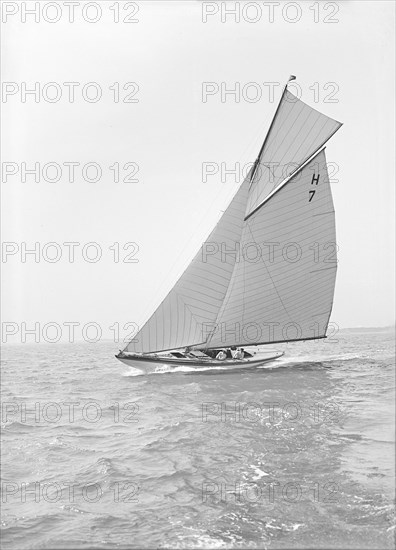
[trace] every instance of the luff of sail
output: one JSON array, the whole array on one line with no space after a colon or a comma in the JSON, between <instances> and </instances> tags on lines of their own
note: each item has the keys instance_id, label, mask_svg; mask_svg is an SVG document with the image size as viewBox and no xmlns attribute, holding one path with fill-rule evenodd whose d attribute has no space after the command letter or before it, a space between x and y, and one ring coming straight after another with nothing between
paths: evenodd
<instances>
[{"instance_id":1,"label":"luff of sail","mask_svg":"<svg viewBox=\"0 0 396 550\"><path fill-rule=\"evenodd\" d=\"M337 265L334 210L326 163L325 153L323 149L281 187L253 214L245 218L240 245L240 251L222 307L203 348L237 345L251 345L323 337L326 332L332 306Z\"/></svg>"},{"instance_id":2,"label":"luff of sail","mask_svg":"<svg viewBox=\"0 0 396 550\"><path fill-rule=\"evenodd\" d=\"M199 344L205 341L204 327L213 324L223 303L235 265L235 257L231 254L224 254L228 250L233 249L240 240L242 232L250 182L250 171L236 194L208 238L175 285L160 305L127 346L125 350L131 352L146 353L180 348Z\"/></svg>"},{"instance_id":3,"label":"luff of sail","mask_svg":"<svg viewBox=\"0 0 396 550\"><path fill-rule=\"evenodd\" d=\"M250 189L247 210L247 214L252 213L278 185L320 149L327 141L340 127L341 123L324 115L303 102L290 92L286 87L283 93L278 107L256 163L256 168Z\"/></svg>"}]
</instances>

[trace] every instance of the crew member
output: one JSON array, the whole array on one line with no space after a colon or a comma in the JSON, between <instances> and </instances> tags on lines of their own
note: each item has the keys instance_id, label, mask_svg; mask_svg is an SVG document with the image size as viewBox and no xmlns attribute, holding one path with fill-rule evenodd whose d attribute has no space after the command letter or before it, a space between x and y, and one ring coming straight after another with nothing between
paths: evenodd
<instances>
[{"instance_id":1,"label":"crew member","mask_svg":"<svg viewBox=\"0 0 396 550\"><path fill-rule=\"evenodd\" d=\"M243 359L243 352L239 348L234 351L233 356L234 359L239 360Z\"/></svg>"},{"instance_id":2,"label":"crew member","mask_svg":"<svg viewBox=\"0 0 396 550\"><path fill-rule=\"evenodd\" d=\"M216 355L216 359L221 361L225 360L227 356L225 352L223 351L225 350L220 350L218 354Z\"/></svg>"}]
</instances>

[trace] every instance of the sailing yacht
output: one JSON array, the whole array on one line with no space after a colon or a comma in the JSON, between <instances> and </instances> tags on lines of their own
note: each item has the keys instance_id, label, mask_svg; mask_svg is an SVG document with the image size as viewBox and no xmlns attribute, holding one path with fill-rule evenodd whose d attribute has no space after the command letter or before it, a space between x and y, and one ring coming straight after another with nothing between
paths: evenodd
<instances>
[{"instance_id":1,"label":"sailing yacht","mask_svg":"<svg viewBox=\"0 0 396 550\"><path fill-rule=\"evenodd\" d=\"M288 83L296 78L292 75L284 88L269 129L255 162L210 235L172 289L126 347L116 357L125 364L148 373L176 367L211 368L240 368L260 366L281 356L280 351L268 351L258 347L286 342L325 338L332 308L337 267L337 252L334 209L326 161L325 144L342 125L306 104L288 90ZM243 347L237 359L229 350Z\"/></svg>"}]
</instances>

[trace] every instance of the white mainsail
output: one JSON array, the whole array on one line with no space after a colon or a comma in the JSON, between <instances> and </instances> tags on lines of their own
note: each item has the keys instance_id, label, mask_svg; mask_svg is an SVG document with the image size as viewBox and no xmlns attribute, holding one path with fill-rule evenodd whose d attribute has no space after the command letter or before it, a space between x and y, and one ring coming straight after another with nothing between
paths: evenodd
<instances>
[{"instance_id":1,"label":"white mainsail","mask_svg":"<svg viewBox=\"0 0 396 550\"><path fill-rule=\"evenodd\" d=\"M209 237L167 296L125 349L129 352L150 353L192 346L203 349L237 345L253 345L325 337L332 306L337 266L334 210L323 145L342 124L314 110L285 89L274 118L255 164Z\"/></svg>"},{"instance_id":2,"label":"white mainsail","mask_svg":"<svg viewBox=\"0 0 396 550\"><path fill-rule=\"evenodd\" d=\"M249 194L247 214L251 213L276 187L322 147L326 142L340 127L341 123L326 116L309 106L292 94L285 88L269 131L256 161L257 165Z\"/></svg>"},{"instance_id":3,"label":"white mainsail","mask_svg":"<svg viewBox=\"0 0 396 550\"><path fill-rule=\"evenodd\" d=\"M240 244L240 257L235 267L225 299L207 342L206 347L238 345L248 345L323 337L326 331L332 306L337 265L334 209L326 165L325 151L321 151L272 195L262 206L245 221Z\"/></svg>"}]
</instances>

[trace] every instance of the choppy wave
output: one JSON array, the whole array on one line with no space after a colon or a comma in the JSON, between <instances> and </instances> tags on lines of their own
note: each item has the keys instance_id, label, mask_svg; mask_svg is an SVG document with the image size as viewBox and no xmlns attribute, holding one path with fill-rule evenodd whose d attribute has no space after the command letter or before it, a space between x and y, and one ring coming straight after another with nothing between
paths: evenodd
<instances>
[{"instance_id":1,"label":"choppy wave","mask_svg":"<svg viewBox=\"0 0 396 550\"><path fill-rule=\"evenodd\" d=\"M366 333L341 334L338 342L292 344L284 347L285 356L261 367L237 370L177 367L154 377L120 364L113 357L114 348L109 343L86 347L81 343L71 347L53 346L12 347L12 357L5 357L3 369L3 401L10 404L2 421L3 451L3 545L4 549L69 548L262 548L307 547L326 548L393 548L394 528L394 375L392 339L386 332ZM74 403L72 417L66 404Z\"/></svg>"}]
</instances>

